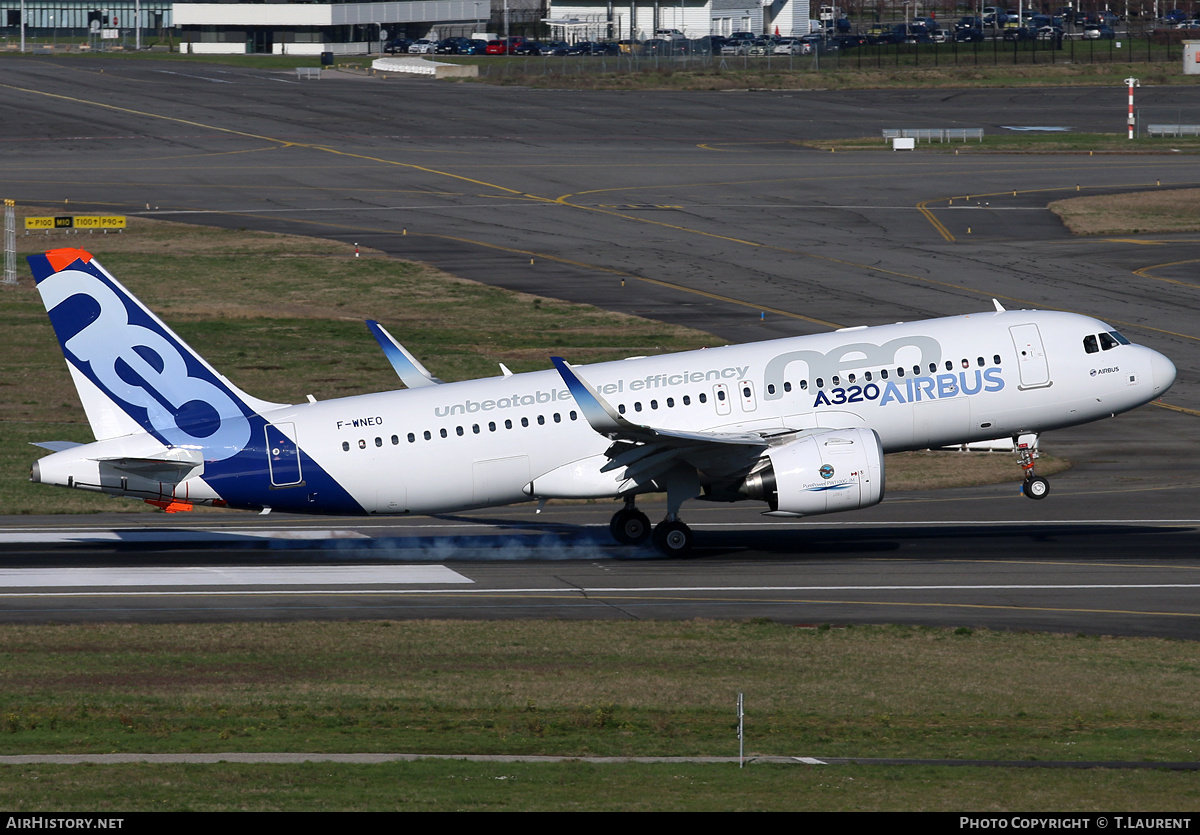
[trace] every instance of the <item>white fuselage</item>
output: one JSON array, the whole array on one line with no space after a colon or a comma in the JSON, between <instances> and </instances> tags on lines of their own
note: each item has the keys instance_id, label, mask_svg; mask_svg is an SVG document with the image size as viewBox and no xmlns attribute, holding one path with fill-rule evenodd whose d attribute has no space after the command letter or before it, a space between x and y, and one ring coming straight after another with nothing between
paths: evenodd
<instances>
[{"instance_id":1,"label":"white fuselage","mask_svg":"<svg viewBox=\"0 0 1200 835\"><path fill-rule=\"evenodd\" d=\"M1133 408L1161 394L1164 370L1156 370L1156 352L1130 343L1087 354L1083 339L1112 329L1098 320L1067 313L1007 311L858 329L580 367L591 385L629 421L666 429L723 432L868 427L877 432L886 452L933 447L1048 430L1088 422ZM548 473L561 472L561 489L533 493L538 497L617 495L619 479L596 473L611 442L590 428L558 374L551 370L294 406L265 415L372 513L428 513L529 500L529 483Z\"/></svg>"}]
</instances>

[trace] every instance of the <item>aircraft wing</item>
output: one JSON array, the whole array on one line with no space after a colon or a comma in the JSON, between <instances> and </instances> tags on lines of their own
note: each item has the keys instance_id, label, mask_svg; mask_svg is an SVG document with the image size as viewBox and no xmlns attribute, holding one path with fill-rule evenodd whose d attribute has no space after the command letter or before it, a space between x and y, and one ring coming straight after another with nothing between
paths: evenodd
<instances>
[{"instance_id":1,"label":"aircraft wing","mask_svg":"<svg viewBox=\"0 0 1200 835\"><path fill-rule=\"evenodd\" d=\"M713 445L728 445L754 447L767 447L770 443L768 435L753 433L692 432L656 428L631 422L621 415L585 380L562 358L552 357L553 362L589 424L595 431L615 441L623 441L641 444L653 444L672 449Z\"/></svg>"}]
</instances>

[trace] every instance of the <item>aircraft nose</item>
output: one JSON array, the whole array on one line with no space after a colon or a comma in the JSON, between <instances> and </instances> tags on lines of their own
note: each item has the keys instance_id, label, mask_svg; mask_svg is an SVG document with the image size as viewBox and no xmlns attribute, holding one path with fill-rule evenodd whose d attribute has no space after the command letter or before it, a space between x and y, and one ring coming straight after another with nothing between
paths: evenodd
<instances>
[{"instance_id":1,"label":"aircraft nose","mask_svg":"<svg viewBox=\"0 0 1200 835\"><path fill-rule=\"evenodd\" d=\"M1157 392L1164 392L1172 385L1176 378L1176 367L1170 359L1158 352L1152 352L1151 363L1151 374L1154 387Z\"/></svg>"}]
</instances>

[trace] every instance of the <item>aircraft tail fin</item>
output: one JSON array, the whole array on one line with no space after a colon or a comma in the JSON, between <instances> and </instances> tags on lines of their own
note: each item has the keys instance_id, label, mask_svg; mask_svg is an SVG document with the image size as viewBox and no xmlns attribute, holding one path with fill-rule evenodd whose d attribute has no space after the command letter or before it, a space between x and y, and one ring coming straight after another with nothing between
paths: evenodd
<instances>
[{"instance_id":1,"label":"aircraft tail fin","mask_svg":"<svg viewBox=\"0 0 1200 835\"><path fill-rule=\"evenodd\" d=\"M223 459L238 453L250 439L250 416L287 405L260 400L241 391L202 358L83 249L57 249L27 258L96 440L101 440L143 432L149 433L167 445L202 450L206 460Z\"/></svg>"}]
</instances>

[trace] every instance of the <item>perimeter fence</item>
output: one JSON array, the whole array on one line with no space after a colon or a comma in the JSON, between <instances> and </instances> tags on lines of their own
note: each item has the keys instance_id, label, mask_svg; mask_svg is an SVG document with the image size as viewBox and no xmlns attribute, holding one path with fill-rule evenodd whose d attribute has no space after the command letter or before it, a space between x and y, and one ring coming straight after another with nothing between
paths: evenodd
<instances>
[{"instance_id":1,"label":"perimeter fence","mask_svg":"<svg viewBox=\"0 0 1200 835\"><path fill-rule=\"evenodd\" d=\"M503 56L470 62L479 64L479 75L491 79L543 75L576 76L639 73L707 72L747 72L879 70L1055 65L1150 63L1181 63L1183 47L1179 40L1147 34L1123 34L1111 39L1088 40L1067 37L1060 41L1006 41L999 39L974 43L870 44L826 50L807 55L776 54L758 55L659 54Z\"/></svg>"}]
</instances>

